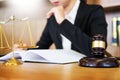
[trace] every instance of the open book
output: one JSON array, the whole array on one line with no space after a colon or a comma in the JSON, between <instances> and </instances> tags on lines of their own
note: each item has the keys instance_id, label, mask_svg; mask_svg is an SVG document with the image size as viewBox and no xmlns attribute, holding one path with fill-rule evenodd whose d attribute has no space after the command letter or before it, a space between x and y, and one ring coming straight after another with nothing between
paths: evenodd
<instances>
[{"instance_id":1,"label":"open book","mask_svg":"<svg viewBox=\"0 0 120 80\"><path fill-rule=\"evenodd\" d=\"M61 50L57 49L59 50L35 50L21 51L23 50L19 51L14 51L14 57L22 60L23 61L36 62L40 62L55 63L66 63L77 62L83 57L84 57L86 56L82 54L72 50L67 50L59 49ZM4 56L0 57L0 61L1 59L2 61L10 59L13 55L13 52L10 53Z\"/></svg>"}]
</instances>

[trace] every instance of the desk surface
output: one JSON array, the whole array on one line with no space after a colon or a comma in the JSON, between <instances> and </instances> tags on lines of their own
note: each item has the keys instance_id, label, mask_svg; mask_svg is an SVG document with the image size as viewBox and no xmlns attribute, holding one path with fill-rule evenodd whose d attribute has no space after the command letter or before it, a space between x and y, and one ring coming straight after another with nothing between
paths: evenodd
<instances>
[{"instance_id":1,"label":"desk surface","mask_svg":"<svg viewBox=\"0 0 120 80\"><path fill-rule=\"evenodd\" d=\"M0 80L120 80L120 68L91 68L83 67L79 67L77 63L69 64L53 64L37 63L24 63L23 65L15 66L4 66L1 61L0 64Z\"/></svg>"}]
</instances>

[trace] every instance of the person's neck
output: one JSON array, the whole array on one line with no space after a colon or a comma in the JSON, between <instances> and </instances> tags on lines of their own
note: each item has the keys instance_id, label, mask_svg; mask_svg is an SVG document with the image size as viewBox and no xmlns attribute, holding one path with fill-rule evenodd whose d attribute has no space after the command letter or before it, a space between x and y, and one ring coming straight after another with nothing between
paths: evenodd
<instances>
[{"instance_id":1,"label":"person's neck","mask_svg":"<svg viewBox=\"0 0 120 80\"><path fill-rule=\"evenodd\" d=\"M69 4L65 7L65 15L69 13L71 11L75 4L77 0L70 0Z\"/></svg>"}]
</instances>

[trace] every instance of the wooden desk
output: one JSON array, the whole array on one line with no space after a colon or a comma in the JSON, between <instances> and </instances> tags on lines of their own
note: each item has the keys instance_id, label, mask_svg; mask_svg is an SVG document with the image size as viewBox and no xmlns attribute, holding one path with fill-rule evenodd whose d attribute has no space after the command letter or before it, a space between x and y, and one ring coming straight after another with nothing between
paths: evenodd
<instances>
[{"instance_id":1,"label":"wooden desk","mask_svg":"<svg viewBox=\"0 0 120 80\"><path fill-rule=\"evenodd\" d=\"M77 63L69 64L59 65L61 64L52 64L36 63L24 63L23 65L17 66L9 66L11 67L5 66L0 62L0 80L120 80L120 68L93 68L79 67Z\"/></svg>"}]
</instances>

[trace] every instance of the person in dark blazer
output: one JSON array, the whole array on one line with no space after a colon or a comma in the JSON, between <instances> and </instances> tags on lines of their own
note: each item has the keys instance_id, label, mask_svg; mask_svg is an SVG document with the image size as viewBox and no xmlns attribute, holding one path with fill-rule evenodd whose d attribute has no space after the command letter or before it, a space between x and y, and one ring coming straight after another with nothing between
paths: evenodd
<instances>
[{"instance_id":1,"label":"person in dark blazer","mask_svg":"<svg viewBox=\"0 0 120 80\"><path fill-rule=\"evenodd\" d=\"M47 23L45 28L40 39L37 43L38 49L47 49L54 43L56 47L56 49L71 49L79 52L87 56L92 56L91 51L92 53L92 37L97 34L101 34L105 36L106 39L107 37L107 25L104 12L103 7L99 5L88 5L85 0L49 0L55 7L52 8L47 14ZM73 18L72 19L72 20L69 19Z\"/></svg>"}]
</instances>

